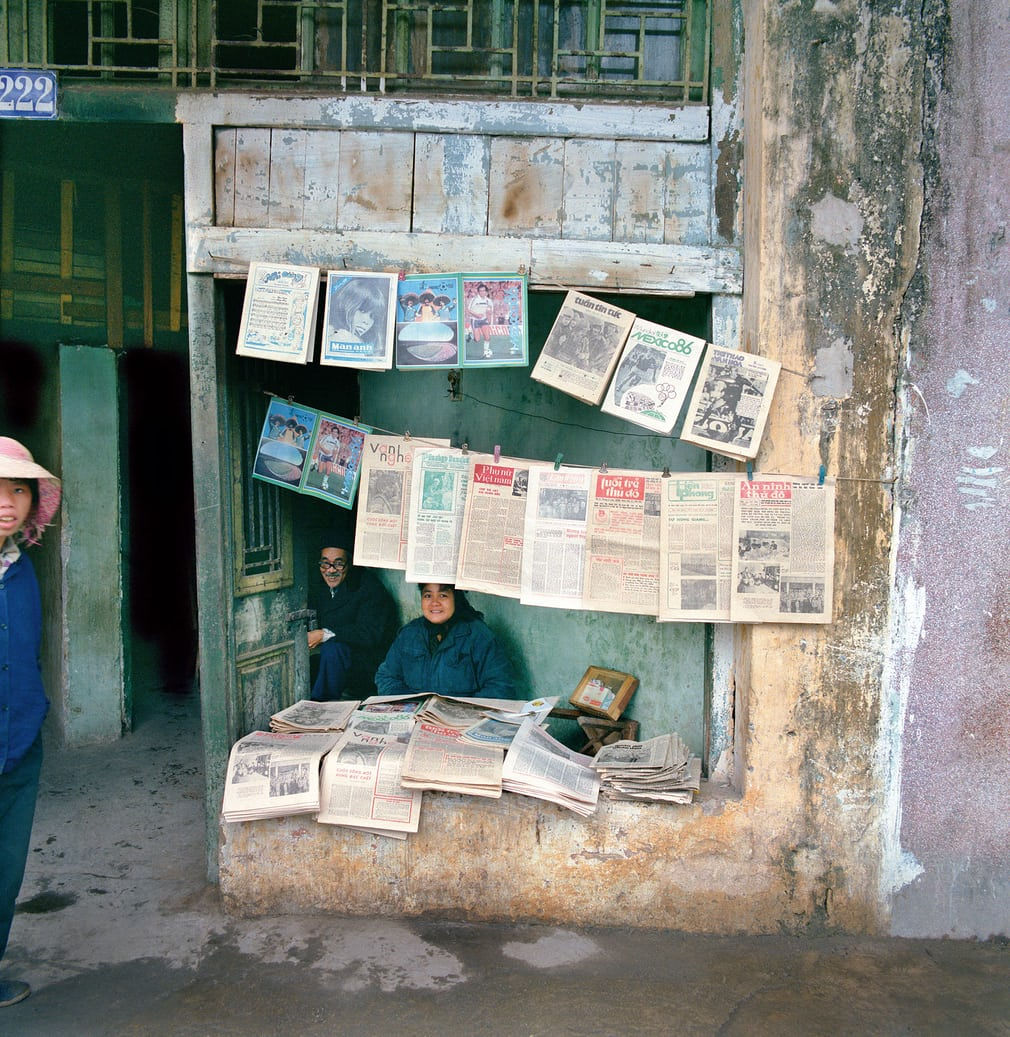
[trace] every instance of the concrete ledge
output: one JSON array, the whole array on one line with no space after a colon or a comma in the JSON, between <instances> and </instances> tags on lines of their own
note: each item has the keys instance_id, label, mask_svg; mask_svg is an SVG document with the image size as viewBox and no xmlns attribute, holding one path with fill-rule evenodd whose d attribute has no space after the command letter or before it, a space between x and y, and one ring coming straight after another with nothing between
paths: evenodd
<instances>
[{"instance_id":1,"label":"concrete ledge","mask_svg":"<svg viewBox=\"0 0 1010 1037\"><path fill-rule=\"evenodd\" d=\"M775 930L782 905L777 896L782 880L747 836L755 820L733 791L705 786L697 803L687 806L602 801L589 819L539 800L507 793L499 801L427 791L419 832L402 842L317 823L309 815L221 825L219 880L226 910L239 915L330 912L347 915L437 916L475 920L519 920L563 924L634 926L717 932Z\"/></svg>"}]
</instances>

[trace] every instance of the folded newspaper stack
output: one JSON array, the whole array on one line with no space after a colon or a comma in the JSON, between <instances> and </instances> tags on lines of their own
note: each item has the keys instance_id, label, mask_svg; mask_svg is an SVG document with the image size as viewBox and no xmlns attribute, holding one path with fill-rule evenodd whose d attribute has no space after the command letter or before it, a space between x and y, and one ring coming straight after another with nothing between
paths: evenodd
<instances>
[{"instance_id":1,"label":"folded newspaper stack","mask_svg":"<svg viewBox=\"0 0 1010 1037\"><path fill-rule=\"evenodd\" d=\"M320 702L309 700L301 700L270 717L270 731L283 733L337 731L343 730L352 714L361 704L357 701Z\"/></svg>"},{"instance_id":2,"label":"folded newspaper stack","mask_svg":"<svg viewBox=\"0 0 1010 1037\"><path fill-rule=\"evenodd\" d=\"M228 822L317 812L320 805L320 765L322 758L341 737L336 733L276 733L257 731L244 737L234 744L230 753L222 806L222 818Z\"/></svg>"},{"instance_id":3,"label":"folded newspaper stack","mask_svg":"<svg viewBox=\"0 0 1010 1037\"><path fill-rule=\"evenodd\" d=\"M401 785L409 789L428 789L461 793L500 799L502 792L502 752L500 748L465 743L459 730L418 720L411 734L402 768Z\"/></svg>"},{"instance_id":4,"label":"folded newspaper stack","mask_svg":"<svg viewBox=\"0 0 1010 1037\"><path fill-rule=\"evenodd\" d=\"M539 726L535 717L531 716L521 725L506 755L502 775L502 785L505 790L560 804L584 816L592 814L595 810L600 788L600 778L592 768L593 759L565 747Z\"/></svg>"},{"instance_id":5,"label":"folded newspaper stack","mask_svg":"<svg viewBox=\"0 0 1010 1037\"><path fill-rule=\"evenodd\" d=\"M591 763L600 776L602 795L612 799L637 800L642 799L689 804L700 787L700 758L691 755L690 749L675 732L641 742L622 740L603 746Z\"/></svg>"}]
</instances>

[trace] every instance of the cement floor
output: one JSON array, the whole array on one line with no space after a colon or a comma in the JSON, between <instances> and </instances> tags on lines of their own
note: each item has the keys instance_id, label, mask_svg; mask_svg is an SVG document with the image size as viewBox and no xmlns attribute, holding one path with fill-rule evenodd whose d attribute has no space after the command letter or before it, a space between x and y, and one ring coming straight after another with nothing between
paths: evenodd
<instances>
[{"instance_id":1,"label":"cement floor","mask_svg":"<svg viewBox=\"0 0 1010 1037\"><path fill-rule=\"evenodd\" d=\"M204 882L202 788L199 722L192 696L164 697L133 733L112 746L51 752L46 760L30 859L3 973L32 983L30 999L0 1011L0 1035L91 1035L458 1034L530 1035L720 1034L729 1035L1010 1034L1010 949L1006 941L974 942L782 937L734 938L646 932L327 917L232 918L222 913L214 888Z\"/></svg>"}]
</instances>

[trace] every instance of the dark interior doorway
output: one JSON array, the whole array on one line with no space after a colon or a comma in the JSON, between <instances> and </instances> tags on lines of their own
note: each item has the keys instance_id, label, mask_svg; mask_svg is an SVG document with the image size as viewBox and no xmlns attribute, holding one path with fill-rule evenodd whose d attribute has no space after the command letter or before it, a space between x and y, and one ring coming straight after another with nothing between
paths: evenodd
<instances>
[{"instance_id":1,"label":"dark interior doorway","mask_svg":"<svg viewBox=\"0 0 1010 1037\"><path fill-rule=\"evenodd\" d=\"M137 347L123 351L121 377L124 430L123 468L124 548L126 552L127 640L133 719L135 724L155 706L158 696L189 696L196 679L197 643L193 469L190 430L189 384L187 358L179 353Z\"/></svg>"}]
</instances>

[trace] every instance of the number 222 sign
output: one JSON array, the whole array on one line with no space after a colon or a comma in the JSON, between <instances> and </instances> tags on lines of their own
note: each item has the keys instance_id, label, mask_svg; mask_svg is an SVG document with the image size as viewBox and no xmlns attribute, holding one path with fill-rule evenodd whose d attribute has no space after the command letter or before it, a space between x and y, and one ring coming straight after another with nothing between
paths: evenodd
<instances>
[{"instance_id":1,"label":"number 222 sign","mask_svg":"<svg viewBox=\"0 0 1010 1037\"><path fill-rule=\"evenodd\" d=\"M0 119L22 118L51 119L56 117L57 78L55 72L38 70L14 69L0 69Z\"/></svg>"}]
</instances>

